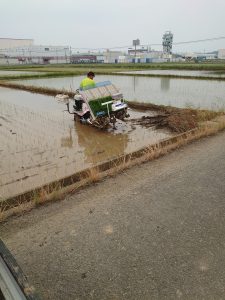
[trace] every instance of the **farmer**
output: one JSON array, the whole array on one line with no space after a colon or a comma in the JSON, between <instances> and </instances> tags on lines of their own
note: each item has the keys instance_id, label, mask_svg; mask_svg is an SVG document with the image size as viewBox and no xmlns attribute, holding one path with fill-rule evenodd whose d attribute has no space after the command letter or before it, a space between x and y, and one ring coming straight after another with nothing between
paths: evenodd
<instances>
[{"instance_id":1,"label":"farmer","mask_svg":"<svg viewBox=\"0 0 225 300\"><path fill-rule=\"evenodd\" d=\"M86 90L92 88L94 88L96 85L95 81L92 79L96 76L95 75L91 70L89 73L88 71L87 77L82 80L79 88L81 90ZM82 111L83 100L81 99L76 99L76 95L75 98L75 100L76 110L81 111Z\"/></svg>"},{"instance_id":2,"label":"farmer","mask_svg":"<svg viewBox=\"0 0 225 300\"><path fill-rule=\"evenodd\" d=\"M80 85L80 90L84 90L92 88L94 88L96 85L95 81L92 79L96 76L95 75L91 70L89 73L88 71L87 77L84 79L82 81Z\"/></svg>"}]
</instances>

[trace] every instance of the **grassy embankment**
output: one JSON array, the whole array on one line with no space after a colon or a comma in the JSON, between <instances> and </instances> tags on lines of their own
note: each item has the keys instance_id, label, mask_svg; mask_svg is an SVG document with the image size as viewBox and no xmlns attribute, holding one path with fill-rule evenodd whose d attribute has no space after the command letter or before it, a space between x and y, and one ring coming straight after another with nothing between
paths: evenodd
<instances>
[{"instance_id":1,"label":"grassy embankment","mask_svg":"<svg viewBox=\"0 0 225 300\"><path fill-rule=\"evenodd\" d=\"M80 69L84 70L91 69L98 69L131 70L147 70L156 69L167 70L171 69L178 70L194 70L217 71L225 71L225 61L210 61L208 62L197 63L189 62L185 62L177 63L173 62L163 63L135 63L137 64L131 63L109 64L59 64L37 65L10 65L6 66L4 65L0 66L0 70L22 70L39 71L48 72L52 70L59 70Z\"/></svg>"},{"instance_id":2,"label":"grassy embankment","mask_svg":"<svg viewBox=\"0 0 225 300\"><path fill-rule=\"evenodd\" d=\"M150 64L83 64L67 64L45 65L27 65L5 66L1 66L0 70L31 71L40 72L40 74L32 74L10 75L0 75L0 80L11 80L15 79L18 80L22 79L41 78L64 77L68 76L85 75L88 70L93 70L96 74L109 75L118 75L118 72L134 71L139 70L179 70L212 71L219 76L215 77L210 76L199 76L171 75L163 74L165 75L151 74L135 74L135 76L155 77L183 78L186 79L219 80L225 80L225 78L221 78L220 75L225 73L225 63L220 62L218 63L185 63L166 63L156 64L158 63ZM122 76L134 76L133 74L119 74Z\"/></svg>"}]
</instances>

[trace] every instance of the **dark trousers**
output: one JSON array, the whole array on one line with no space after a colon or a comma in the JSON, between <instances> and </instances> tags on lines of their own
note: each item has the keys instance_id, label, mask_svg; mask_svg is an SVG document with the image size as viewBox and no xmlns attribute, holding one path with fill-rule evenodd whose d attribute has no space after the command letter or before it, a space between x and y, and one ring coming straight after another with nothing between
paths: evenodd
<instances>
[{"instance_id":1,"label":"dark trousers","mask_svg":"<svg viewBox=\"0 0 225 300\"><path fill-rule=\"evenodd\" d=\"M82 100L75 100L76 109L78 110L82 110Z\"/></svg>"}]
</instances>

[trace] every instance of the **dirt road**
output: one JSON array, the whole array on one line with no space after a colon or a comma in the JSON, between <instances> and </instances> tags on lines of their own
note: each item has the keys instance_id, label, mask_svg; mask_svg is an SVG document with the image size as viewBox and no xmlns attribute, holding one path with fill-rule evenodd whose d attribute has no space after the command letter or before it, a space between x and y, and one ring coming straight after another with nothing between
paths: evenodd
<instances>
[{"instance_id":1,"label":"dirt road","mask_svg":"<svg viewBox=\"0 0 225 300\"><path fill-rule=\"evenodd\" d=\"M203 299L225 299L225 183L225 131L213 137L206 138L185 147L155 161L141 165L86 189L60 202L41 207L23 216L12 219L0 226L1 237L15 256L18 262L44 299Z\"/></svg>"}]
</instances>

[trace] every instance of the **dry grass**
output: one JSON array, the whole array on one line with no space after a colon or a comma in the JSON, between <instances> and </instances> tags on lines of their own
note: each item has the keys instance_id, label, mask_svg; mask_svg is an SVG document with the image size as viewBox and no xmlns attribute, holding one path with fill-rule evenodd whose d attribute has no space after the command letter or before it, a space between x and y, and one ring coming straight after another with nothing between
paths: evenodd
<instances>
[{"instance_id":1,"label":"dry grass","mask_svg":"<svg viewBox=\"0 0 225 300\"><path fill-rule=\"evenodd\" d=\"M157 121L157 116L154 116L154 124L159 128L167 128L176 133L182 133L194 129L198 127L200 122L208 121L225 114L224 111L218 111L200 110L189 108L178 108L169 106L157 105L149 103L143 103L127 102L129 107L142 110L148 110L157 111L159 115ZM148 127L152 122L152 118L146 118L139 119L134 121L143 126Z\"/></svg>"},{"instance_id":2,"label":"dry grass","mask_svg":"<svg viewBox=\"0 0 225 300\"><path fill-rule=\"evenodd\" d=\"M89 183L94 183L98 182L101 178L100 171L98 167L93 167L95 168L90 168L87 172L87 174L86 178L87 178Z\"/></svg>"},{"instance_id":3,"label":"dry grass","mask_svg":"<svg viewBox=\"0 0 225 300\"><path fill-rule=\"evenodd\" d=\"M38 191L33 193L33 197L31 199L32 202L37 206L50 201L56 201L61 199L62 197L62 192L61 194L62 188L63 188L61 183L60 182L56 182L58 183L48 185L47 187L43 188L42 188Z\"/></svg>"},{"instance_id":4,"label":"dry grass","mask_svg":"<svg viewBox=\"0 0 225 300\"><path fill-rule=\"evenodd\" d=\"M112 167L110 169L106 171L107 175L112 176L119 173L124 170L129 168L132 167L132 162L133 162L132 158L132 154L128 154L128 155L122 157L113 163Z\"/></svg>"},{"instance_id":5,"label":"dry grass","mask_svg":"<svg viewBox=\"0 0 225 300\"><path fill-rule=\"evenodd\" d=\"M35 207L35 203L31 201L30 202L22 203L21 203L14 207L8 210L7 210L3 207L0 208L0 223L4 221L8 218L14 216L21 215L31 210Z\"/></svg>"}]
</instances>

